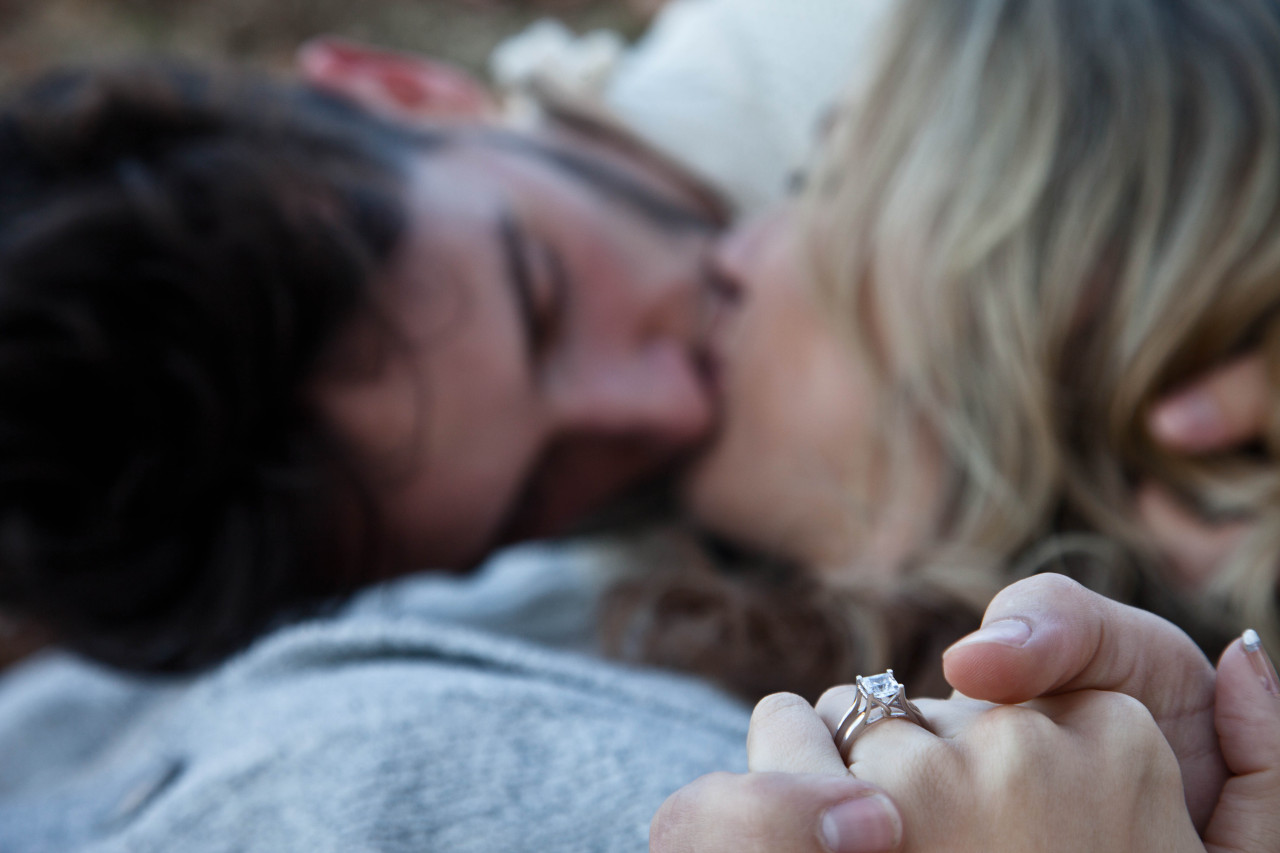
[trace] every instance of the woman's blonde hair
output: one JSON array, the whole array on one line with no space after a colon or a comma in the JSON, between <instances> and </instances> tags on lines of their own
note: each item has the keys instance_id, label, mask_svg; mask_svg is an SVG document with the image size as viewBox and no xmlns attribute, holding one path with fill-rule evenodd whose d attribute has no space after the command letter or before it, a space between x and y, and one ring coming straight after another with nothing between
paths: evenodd
<instances>
[{"instance_id":1,"label":"woman's blonde hair","mask_svg":"<svg viewBox=\"0 0 1280 853\"><path fill-rule=\"evenodd\" d=\"M1280 0L901 0L896 17L836 120L812 173L804 206L814 279L872 375L884 444L859 448L867 477L850 497L850 524L877 524L903 507L885 487L918 482L917 451L941 459L943 500L930 531L906 559L895 590L831 589L793 572L698 573L679 557L680 574L620 587L606 611L606 642L622 655L694 670L754 696L783 688L815 696L826 685L892 664L918 694L944 692L937 663L942 647L973 627L993 594L1020 574L1063 569L1098 590L1181 622L1208 649L1250 623L1280 648L1275 589L1280 546L1280 480L1274 462L1238 453L1200 460L1162 453L1146 436L1145 415L1153 400L1241 351L1259 347L1280 367ZM1253 531L1203 597L1191 603L1173 590L1135 511L1135 489L1144 481L1161 484L1204 513L1251 518ZM1280 453L1280 418L1275 416L1267 450Z\"/></svg>"},{"instance_id":2,"label":"woman's blonde hair","mask_svg":"<svg viewBox=\"0 0 1280 853\"><path fill-rule=\"evenodd\" d=\"M936 586L979 607L1016 572L1051 568L1064 553L1086 553L1105 591L1120 597L1155 574L1153 549L1135 515L1136 483L1159 482L1205 513L1244 515L1258 523L1197 607L1223 625L1253 624L1280 645L1275 592L1280 543L1280 485L1274 465L1239 455L1197 461L1164 453L1147 438L1144 415L1154 399L1247 348L1260 347L1280 361L1280 4L1269 0L904 0L871 73L852 92L815 168L807 208L815 278L876 376L884 435L894 436L890 482L907 482L913 434L926 434L941 450L946 498L931 539L913 555L910 583ZM1279 428L1269 437L1271 451L1280 450Z\"/></svg>"}]
</instances>

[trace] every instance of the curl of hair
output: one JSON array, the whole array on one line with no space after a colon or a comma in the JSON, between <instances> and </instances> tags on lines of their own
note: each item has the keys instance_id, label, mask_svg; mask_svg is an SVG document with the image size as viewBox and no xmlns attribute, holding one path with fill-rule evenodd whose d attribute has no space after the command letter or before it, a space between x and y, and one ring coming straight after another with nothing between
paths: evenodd
<instances>
[{"instance_id":1,"label":"curl of hair","mask_svg":"<svg viewBox=\"0 0 1280 853\"><path fill-rule=\"evenodd\" d=\"M0 107L0 606L50 626L62 641L112 665L174 671L208 664L243 645L284 611L348 587L355 581L334 532L338 514L357 501L337 443L311 411L303 389L336 333L370 308L370 280L395 247L405 216L396 187L405 138L352 106L318 91L241 74L153 62L52 73L11 95Z\"/></svg>"},{"instance_id":2,"label":"curl of hair","mask_svg":"<svg viewBox=\"0 0 1280 853\"><path fill-rule=\"evenodd\" d=\"M1273 1L1105 0L1081 4L1066 0L905 2L873 74L851 95L849 116L827 146L809 204L816 279L878 376L884 431L900 449L911 435L927 434L942 447L948 499L933 536L912 558L919 577L942 589L996 590L1020 574L1082 564L1096 589L1172 616L1217 653L1223 640L1252 622L1277 643L1276 566L1280 545L1272 523L1280 479L1274 465L1242 458L1195 460L1167 453L1149 440L1145 413L1157 399L1230 357L1267 339L1280 309L1280 5ZM1135 483L1161 484L1199 508L1258 517L1256 541L1238 551L1210 594L1190 603L1176 594L1136 508ZM912 460L890 447L900 482Z\"/></svg>"}]
</instances>

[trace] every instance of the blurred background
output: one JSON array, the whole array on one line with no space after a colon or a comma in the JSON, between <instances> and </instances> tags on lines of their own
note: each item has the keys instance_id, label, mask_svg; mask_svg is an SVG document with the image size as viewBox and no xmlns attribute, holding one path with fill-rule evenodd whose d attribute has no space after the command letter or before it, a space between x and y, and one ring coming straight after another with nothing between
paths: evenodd
<instances>
[{"instance_id":1,"label":"blurred background","mask_svg":"<svg viewBox=\"0 0 1280 853\"><path fill-rule=\"evenodd\" d=\"M138 51L159 51L186 56L232 58L266 66L287 66L297 45L316 34L333 33L397 48L424 52L481 71L493 46L539 17L556 16L580 33L599 28L615 29L630 38L638 34L662 0L0 0L0 85L33 70L64 61L80 61Z\"/></svg>"}]
</instances>

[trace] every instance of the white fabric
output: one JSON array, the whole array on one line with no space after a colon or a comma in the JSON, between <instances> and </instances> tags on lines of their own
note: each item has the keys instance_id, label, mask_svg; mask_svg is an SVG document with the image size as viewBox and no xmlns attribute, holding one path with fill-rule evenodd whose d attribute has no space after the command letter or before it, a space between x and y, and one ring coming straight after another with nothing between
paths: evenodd
<instances>
[{"instance_id":1,"label":"white fabric","mask_svg":"<svg viewBox=\"0 0 1280 853\"><path fill-rule=\"evenodd\" d=\"M490 67L495 82L508 93L518 92L534 79L549 80L561 91L600 103L632 131L721 192L740 213L754 213L786 195L792 174L805 162L822 119L876 39L894 0L676 0L664 10L645 37L632 49L619 57L617 40L598 31L577 38L560 23L542 20L496 49Z\"/></svg>"},{"instance_id":2,"label":"white fabric","mask_svg":"<svg viewBox=\"0 0 1280 853\"><path fill-rule=\"evenodd\" d=\"M754 212L785 194L792 172L804 163L822 119L876 37L893 0L681 0L669 6L649 34L621 64L605 90L604 101L641 136L681 160L697 174L719 188L744 212Z\"/></svg>"}]
</instances>

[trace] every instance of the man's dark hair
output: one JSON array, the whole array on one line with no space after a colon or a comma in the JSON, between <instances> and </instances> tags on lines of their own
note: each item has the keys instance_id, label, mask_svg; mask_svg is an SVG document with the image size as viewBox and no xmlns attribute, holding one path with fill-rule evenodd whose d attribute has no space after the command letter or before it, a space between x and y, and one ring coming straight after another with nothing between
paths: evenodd
<instances>
[{"instance_id":1,"label":"man's dark hair","mask_svg":"<svg viewBox=\"0 0 1280 853\"><path fill-rule=\"evenodd\" d=\"M287 610L354 586L347 516L362 503L344 468L342 449L307 402L305 386L338 333L372 310L371 282L398 242L406 216L399 189L407 149L421 140L333 96L302 86L231 72L152 62L50 74L0 102L0 607L51 626L61 641L99 660L136 669L177 670L205 665L238 648Z\"/></svg>"}]
</instances>

